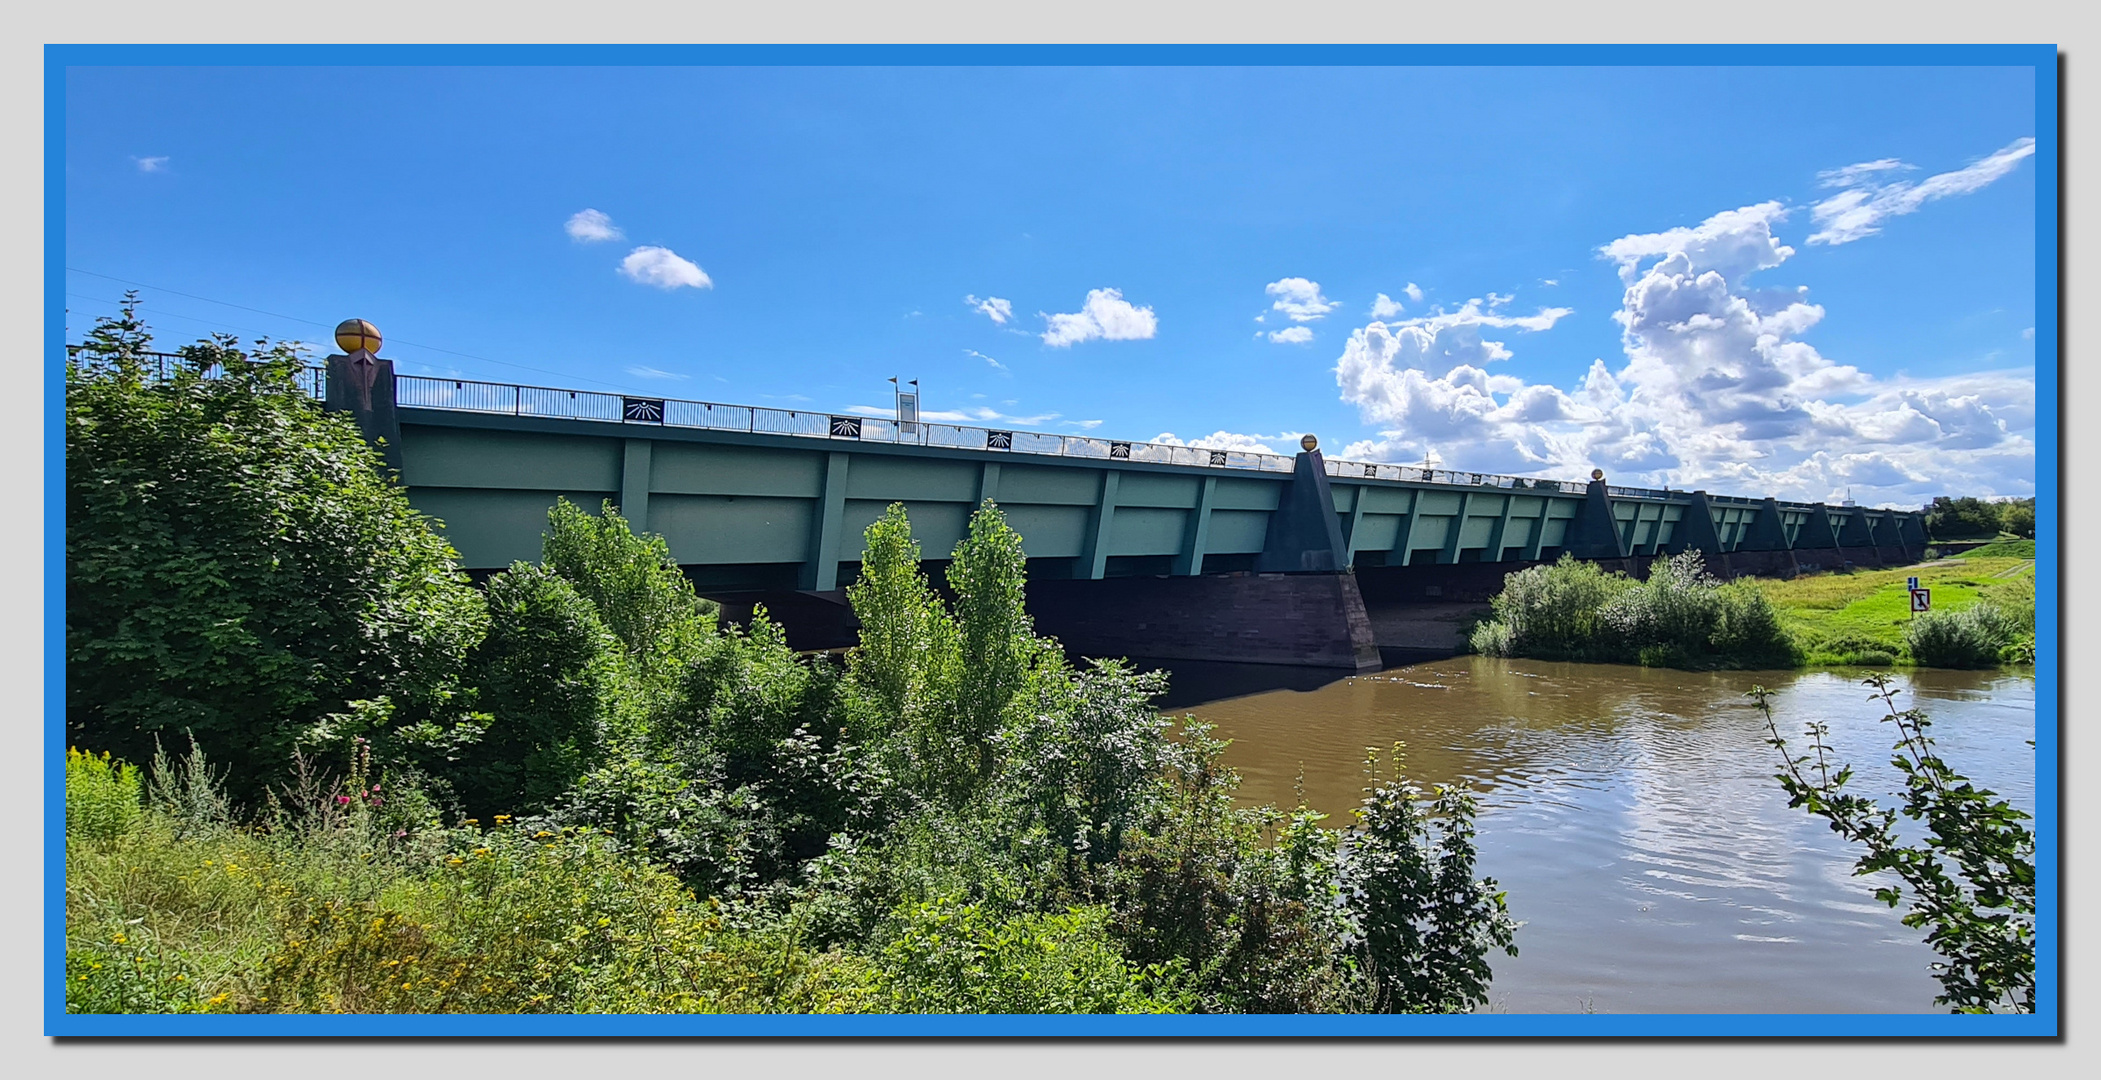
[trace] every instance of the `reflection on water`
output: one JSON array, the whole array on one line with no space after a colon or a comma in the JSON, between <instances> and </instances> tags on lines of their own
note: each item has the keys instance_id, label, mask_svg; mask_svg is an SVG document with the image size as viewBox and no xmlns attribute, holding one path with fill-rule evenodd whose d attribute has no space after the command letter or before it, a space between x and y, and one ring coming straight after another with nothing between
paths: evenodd
<instances>
[{"instance_id":1,"label":"reflection on water","mask_svg":"<svg viewBox=\"0 0 2101 1080\"><path fill-rule=\"evenodd\" d=\"M1819 821L1786 806L1763 719L1742 695L1755 684L1777 689L1773 709L1783 734L1796 738L1809 718L1827 722L1840 758L1856 765L1855 790L1887 798L1902 782L1887 763L1895 732L1854 674L1683 671L1458 657L1388 671L1253 693L1220 681L1220 673L1176 663L1174 677L1184 710L1216 725L1247 801L1289 804L1301 770L1307 802L1342 824L1361 793L1364 748L1405 742L1410 775L1425 785L1466 780L1480 793L1480 870L1509 890L1511 910L1523 921L1517 958L1494 955L1493 1009L1523 1012L1933 1012L1932 954L1850 869L1856 855ZM1943 756L1966 775L2032 813L2034 688L2031 678L1992 673L1924 671L1901 676L1900 706L1926 708Z\"/></svg>"}]
</instances>

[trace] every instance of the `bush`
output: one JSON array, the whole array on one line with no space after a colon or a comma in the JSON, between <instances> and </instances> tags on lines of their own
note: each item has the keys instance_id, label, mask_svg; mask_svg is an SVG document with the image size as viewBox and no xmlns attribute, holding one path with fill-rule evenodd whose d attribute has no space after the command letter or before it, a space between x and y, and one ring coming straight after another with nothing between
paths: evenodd
<instances>
[{"instance_id":1,"label":"bush","mask_svg":"<svg viewBox=\"0 0 2101 1080\"><path fill-rule=\"evenodd\" d=\"M598 764L606 748L610 718L620 694L621 644L604 628L595 609L565 579L545 569L519 562L487 583L490 630L469 661L476 688L475 702L486 728L469 761L452 769L456 790L467 813L486 818L499 812L530 814L544 810L568 790L579 776Z\"/></svg>"},{"instance_id":2,"label":"bush","mask_svg":"<svg viewBox=\"0 0 2101 1080\"><path fill-rule=\"evenodd\" d=\"M1514 937L1517 926L1494 879L1474 879L1474 800L1464 789L1440 786L1432 802L1399 774L1400 746L1393 753L1394 778L1381 780L1376 774L1343 849L1343 880L1350 910L1362 928L1364 966L1376 982L1380 1012L1463 1013L1486 1001L1491 974L1486 955L1496 948L1517 956Z\"/></svg>"},{"instance_id":3,"label":"bush","mask_svg":"<svg viewBox=\"0 0 2101 1080\"><path fill-rule=\"evenodd\" d=\"M141 786L137 769L122 762L113 760L107 752L95 755L70 747L66 752L65 792L66 798L66 836L71 839L107 841L129 831L136 822L141 811Z\"/></svg>"},{"instance_id":4,"label":"bush","mask_svg":"<svg viewBox=\"0 0 2101 1080\"><path fill-rule=\"evenodd\" d=\"M359 903L318 900L299 913L283 946L266 964L254 1006L272 1011L355 1012L858 1012L872 1002L866 966L846 957L812 955L788 939L758 940L727 929L713 907L693 899L672 876L622 855L606 838L582 832L510 829L465 838L428 874L389 891L384 900Z\"/></svg>"},{"instance_id":5,"label":"bush","mask_svg":"<svg viewBox=\"0 0 2101 1080\"><path fill-rule=\"evenodd\" d=\"M184 361L164 379L148 372L148 336L128 302L121 317L101 320L66 375L67 726L71 743L145 761L158 734L188 732L229 772L232 797L252 804L285 769L298 745L345 741L374 719L388 722L371 733L391 758L415 752L391 725L444 718L466 653L483 632L481 599L454 566L452 550L414 509L348 416L328 412L298 388L303 362L288 346L263 344L251 355L222 338L183 349ZM386 711L358 707L383 696L392 703Z\"/></svg>"},{"instance_id":6,"label":"bush","mask_svg":"<svg viewBox=\"0 0 2101 1080\"><path fill-rule=\"evenodd\" d=\"M1955 668L1983 668L1999 664L2000 650L2015 643L2024 633L2019 618L1990 602L1981 601L1959 610L1929 612L1918 616L1905 628L1905 643L1915 662L1925 666Z\"/></svg>"},{"instance_id":7,"label":"bush","mask_svg":"<svg viewBox=\"0 0 2101 1080\"><path fill-rule=\"evenodd\" d=\"M1647 579L1639 582L1565 555L1559 562L1508 574L1503 590L1492 599L1490 618L1473 629L1468 642L1477 654L1636 663L1652 666L1699 667L1786 667L1800 663L1801 651L1780 623L1779 615L1761 589L1749 581L1723 583L1706 572L1702 555L1695 549L1652 562Z\"/></svg>"},{"instance_id":8,"label":"bush","mask_svg":"<svg viewBox=\"0 0 2101 1080\"><path fill-rule=\"evenodd\" d=\"M1507 575L1503 589L1491 600L1491 621L1477 626L1473 638L1475 648L1487 655L1582 659L1592 658L1609 648L1602 640L1605 627L1602 613L1607 603L1634 584L1622 575L1608 574L1595 565L1564 554L1558 562L1547 566L1536 566Z\"/></svg>"},{"instance_id":9,"label":"bush","mask_svg":"<svg viewBox=\"0 0 2101 1080\"><path fill-rule=\"evenodd\" d=\"M880 984L888 1012L1011 1014L1159 1013L1188 1011L1194 1001L1180 964L1139 968L1125 961L1108 929L1108 911L1098 906L1074 908L1062 912L995 917L979 905L944 898L910 905L897 913L894 934L880 952Z\"/></svg>"}]
</instances>

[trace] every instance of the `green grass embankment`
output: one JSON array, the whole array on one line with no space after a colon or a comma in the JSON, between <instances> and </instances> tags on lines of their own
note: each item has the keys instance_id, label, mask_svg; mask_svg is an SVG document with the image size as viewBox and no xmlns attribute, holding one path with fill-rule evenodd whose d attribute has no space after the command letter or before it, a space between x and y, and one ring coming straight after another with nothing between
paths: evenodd
<instances>
[{"instance_id":1,"label":"green grass embankment","mask_svg":"<svg viewBox=\"0 0 2101 1080\"><path fill-rule=\"evenodd\" d=\"M1904 656L1904 631L1912 617L1905 579L1917 575L1921 586L1930 590L1935 611L1955 611L1974 605L1982 597L2032 573L2033 541L2011 541L1975 550L1960 557L1906 567L1808 575L1789 580L1759 580L1759 585L1780 614L1783 627L1795 638L1808 665L1892 664Z\"/></svg>"}]
</instances>

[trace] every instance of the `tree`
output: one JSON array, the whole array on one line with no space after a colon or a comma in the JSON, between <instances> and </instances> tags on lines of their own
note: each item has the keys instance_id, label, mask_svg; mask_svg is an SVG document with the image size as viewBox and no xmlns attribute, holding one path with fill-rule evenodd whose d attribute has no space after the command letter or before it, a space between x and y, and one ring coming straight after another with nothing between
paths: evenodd
<instances>
[{"instance_id":1,"label":"tree","mask_svg":"<svg viewBox=\"0 0 2101 1080\"><path fill-rule=\"evenodd\" d=\"M662 709L673 694L684 664L691 660L708 634L718 605L698 597L671 554L662 535L637 534L609 500L594 517L563 498L550 507L548 532L543 535L543 565L566 580L595 607L603 624L616 636L626 654L628 675L637 683L638 704L647 709Z\"/></svg>"},{"instance_id":2,"label":"tree","mask_svg":"<svg viewBox=\"0 0 2101 1080\"><path fill-rule=\"evenodd\" d=\"M447 718L466 653L481 637L487 620L480 596L455 567L453 551L382 469L382 460L348 417L327 411L298 385L305 363L292 347L261 341L249 352L222 336L183 348L181 361L164 373L146 351L151 339L129 296L119 316L98 321L78 359L68 363L66 420L67 714L70 741L135 761L151 758L157 736L192 732L205 753L228 769L230 790L250 799L285 768L298 745L332 745L368 732L392 760L412 760Z\"/></svg>"},{"instance_id":3,"label":"tree","mask_svg":"<svg viewBox=\"0 0 2101 1080\"><path fill-rule=\"evenodd\" d=\"M1874 895L1894 909L1909 895L1910 908L1901 921L1910 928L1929 927L1925 942L1944 958L1932 966L1943 991L1934 1001L1958 1013L2035 1010L2034 931L2035 896L2034 833L2022 823L2030 817L1952 770L1936 753L1923 710L1897 710L1890 677L1878 673L1865 680L1899 732L1892 764L1905 778L1904 817L1928 826L1924 844L1904 843L1895 832L1898 813L1845 790L1854 775L1851 766L1831 764L1827 724L1808 725L1812 754L1792 757L1771 716L1770 692L1759 686L1748 693L1764 716L1785 768L1775 776L1795 806L1825 820L1833 831L1867 851L1855 863L1855 875L1892 871L1901 884L1877 888Z\"/></svg>"},{"instance_id":4,"label":"tree","mask_svg":"<svg viewBox=\"0 0 2101 1080\"><path fill-rule=\"evenodd\" d=\"M2036 530L2035 513L2035 502L2033 498L2000 503L2001 523L2002 530L2024 539L2034 539Z\"/></svg>"},{"instance_id":5,"label":"tree","mask_svg":"<svg viewBox=\"0 0 2101 1080\"><path fill-rule=\"evenodd\" d=\"M599 763L607 744L609 722L620 688L621 644L602 624L595 609L565 579L543 568L519 562L487 583L490 630L471 660L479 709L487 726L471 759L458 770L455 788L467 812L480 816L537 813L554 803L580 776Z\"/></svg>"},{"instance_id":6,"label":"tree","mask_svg":"<svg viewBox=\"0 0 2101 1080\"><path fill-rule=\"evenodd\" d=\"M1952 498L1938 495L1926 509L1926 528L1930 539L1941 540L1988 538L1998 535L2001 523L2000 511L1996 506L1976 497Z\"/></svg>"}]
</instances>

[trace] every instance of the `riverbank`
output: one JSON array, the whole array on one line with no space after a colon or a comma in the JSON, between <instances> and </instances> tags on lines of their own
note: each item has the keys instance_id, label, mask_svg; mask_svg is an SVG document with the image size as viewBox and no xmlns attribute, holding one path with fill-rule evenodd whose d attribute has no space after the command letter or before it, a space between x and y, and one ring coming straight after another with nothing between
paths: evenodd
<instances>
[{"instance_id":1,"label":"riverbank","mask_svg":"<svg viewBox=\"0 0 2101 1080\"><path fill-rule=\"evenodd\" d=\"M2002 604L2020 602L2011 595L2025 582L2030 589L2026 602L2032 611L2033 543L2027 541L2026 558L1980 550L1969 554L1905 567L1810 574L1790 579L1759 579L1758 585L1780 616L1782 626L1801 648L1803 666L1899 664L1906 659L1905 631L1913 619L1906 579L1916 576L1922 588L1929 589L1934 612L1958 612L1988 597Z\"/></svg>"}]
</instances>

